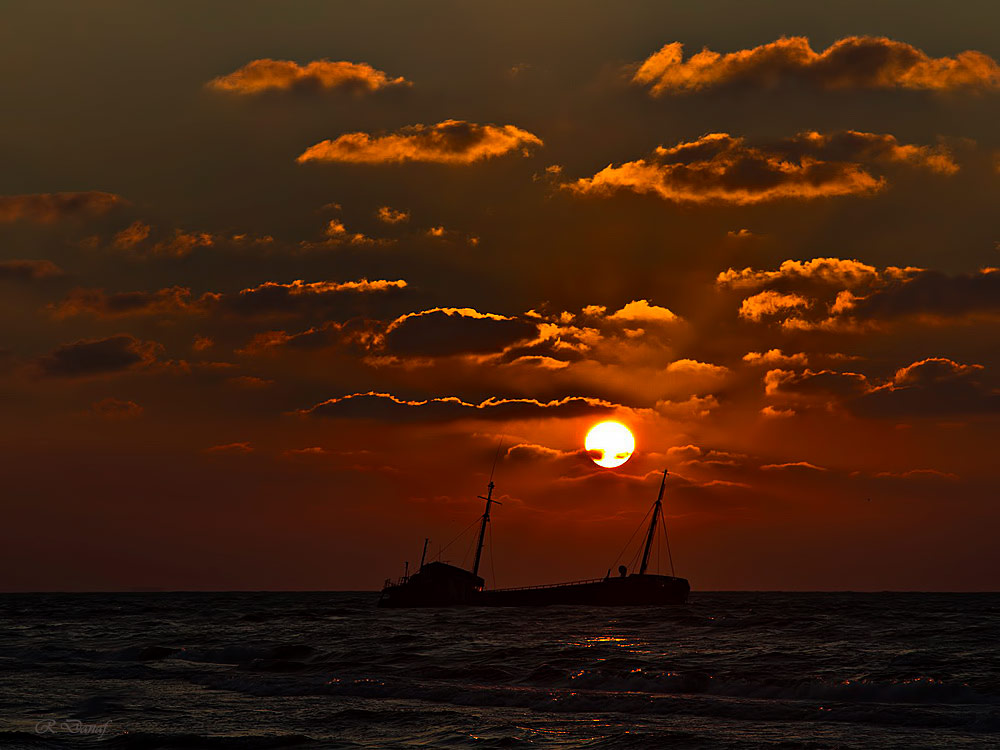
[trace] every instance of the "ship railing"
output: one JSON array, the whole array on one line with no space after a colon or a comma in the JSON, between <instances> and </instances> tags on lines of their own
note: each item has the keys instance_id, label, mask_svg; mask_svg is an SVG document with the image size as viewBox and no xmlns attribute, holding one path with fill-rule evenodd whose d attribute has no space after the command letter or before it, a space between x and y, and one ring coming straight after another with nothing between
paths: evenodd
<instances>
[{"instance_id":1,"label":"ship railing","mask_svg":"<svg viewBox=\"0 0 1000 750\"><path fill-rule=\"evenodd\" d=\"M519 591L556 588L557 587L596 583L608 580L607 578L596 578L594 579L587 579L568 582L528 586L493 589L489 591L501 591L505 592L514 591Z\"/></svg>"}]
</instances>

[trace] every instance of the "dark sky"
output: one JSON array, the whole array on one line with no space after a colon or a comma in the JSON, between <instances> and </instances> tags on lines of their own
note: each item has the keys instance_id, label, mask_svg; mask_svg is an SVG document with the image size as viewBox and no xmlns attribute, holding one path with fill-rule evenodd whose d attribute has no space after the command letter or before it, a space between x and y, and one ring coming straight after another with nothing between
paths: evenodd
<instances>
[{"instance_id":1,"label":"dark sky","mask_svg":"<svg viewBox=\"0 0 1000 750\"><path fill-rule=\"evenodd\" d=\"M0 403L4 521L0 528L0 590L373 588L417 558L425 535L441 546L475 520L498 442L504 436L495 478L503 507L494 514L496 584L519 585L602 575L656 496L658 471L669 467L668 518L677 569L698 589L997 589L998 391L1000 107L996 3L680 3L241 3L11 2L0 31ZM582 450L585 432L601 419L618 419L636 434L637 453L619 469L599 469Z\"/></svg>"}]
</instances>

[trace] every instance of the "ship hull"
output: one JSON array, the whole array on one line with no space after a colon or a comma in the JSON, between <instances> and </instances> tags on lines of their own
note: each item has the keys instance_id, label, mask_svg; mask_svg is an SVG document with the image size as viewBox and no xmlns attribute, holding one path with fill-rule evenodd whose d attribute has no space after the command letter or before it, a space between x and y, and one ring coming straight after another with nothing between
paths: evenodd
<instances>
[{"instance_id":1,"label":"ship hull","mask_svg":"<svg viewBox=\"0 0 1000 750\"><path fill-rule=\"evenodd\" d=\"M467 606L494 607L585 606L654 606L684 604L689 596L690 586L686 579L667 576L634 574L624 577L603 579L585 582L513 589L481 590L458 586L428 588L407 583L387 587L380 598L379 606L393 608Z\"/></svg>"}]
</instances>

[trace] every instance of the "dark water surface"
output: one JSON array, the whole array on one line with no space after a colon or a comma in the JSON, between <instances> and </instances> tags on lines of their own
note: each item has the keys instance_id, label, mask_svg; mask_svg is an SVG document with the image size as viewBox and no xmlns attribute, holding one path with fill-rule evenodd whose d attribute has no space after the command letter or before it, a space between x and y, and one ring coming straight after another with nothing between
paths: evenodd
<instances>
[{"instance_id":1,"label":"dark water surface","mask_svg":"<svg viewBox=\"0 0 1000 750\"><path fill-rule=\"evenodd\" d=\"M0 747L215 748L441 747L726 748L776 747L851 748L1000 747L1000 594L911 594L695 593L687 606L652 609L524 609L378 610L370 593L161 593L0 595Z\"/></svg>"}]
</instances>

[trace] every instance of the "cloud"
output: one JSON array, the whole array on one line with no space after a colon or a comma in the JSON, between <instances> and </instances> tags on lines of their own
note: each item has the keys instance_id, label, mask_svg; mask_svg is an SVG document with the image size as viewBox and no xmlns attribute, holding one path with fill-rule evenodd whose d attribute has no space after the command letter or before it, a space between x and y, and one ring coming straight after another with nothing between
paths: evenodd
<instances>
[{"instance_id":1,"label":"cloud","mask_svg":"<svg viewBox=\"0 0 1000 750\"><path fill-rule=\"evenodd\" d=\"M766 464L759 467L762 471L800 471L804 470L808 472L825 472L829 469L804 461L793 462L777 464Z\"/></svg>"},{"instance_id":2,"label":"cloud","mask_svg":"<svg viewBox=\"0 0 1000 750\"><path fill-rule=\"evenodd\" d=\"M264 58L251 61L232 73L215 78L206 85L212 89L242 95L251 95L276 91L312 91L341 89L359 92L373 92L387 87L410 86L410 82L402 77L391 78L385 73L366 63L320 60L301 65L293 61Z\"/></svg>"},{"instance_id":3,"label":"cloud","mask_svg":"<svg viewBox=\"0 0 1000 750\"><path fill-rule=\"evenodd\" d=\"M786 294L769 290L766 290L743 300L739 312L739 317L745 319L758 322L765 317L773 316L787 311L811 307L811 301L800 295L792 293Z\"/></svg>"},{"instance_id":4,"label":"cloud","mask_svg":"<svg viewBox=\"0 0 1000 750\"><path fill-rule=\"evenodd\" d=\"M994 414L1000 411L1000 392L995 379L982 365L959 363L945 357L931 357L913 363L896 371L891 378L880 384L859 373L828 370L813 371L809 369L799 372L781 369L769 370L764 377L765 392L767 396L798 408L818 405L830 410L844 409L857 416L883 418L940 417L954 415ZM779 408L772 408L771 413L763 412L765 416L784 416Z\"/></svg>"},{"instance_id":5,"label":"cloud","mask_svg":"<svg viewBox=\"0 0 1000 750\"><path fill-rule=\"evenodd\" d=\"M147 239L152 229L150 225L142 221L137 220L127 227L116 234L113 240L112 244L115 248L127 250L133 248L140 243Z\"/></svg>"},{"instance_id":6,"label":"cloud","mask_svg":"<svg viewBox=\"0 0 1000 750\"><path fill-rule=\"evenodd\" d=\"M228 248L235 249L269 247L273 245L275 239L270 235L255 236L244 233L226 234L201 231L189 231L177 228L167 233L160 233L154 238L155 228L143 221L137 220L114 235L110 245L114 250L127 251L137 257L159 256L163 257L184 258L201 248ZM95 246L98 238L94 238Z\"/></svg>"},{"instance_id":7,"label":"cloud","mask_svg":"<svg viewBox=\"0 0 1000 750\"><path fill-rule=\"evenodd\" d=\"M964 51L953 57L933 58L911 45L884 37L852 36L841 39L820 53L814 51L806 37L784 37L774 42L722 55L706 48L684 61L681 43L667 44L641 64L633 78L635 83L649 86L653 95L688 92L719 86L766 87L788 82L796 82L822 89L880 89L895 88L937 90L970 89L986 90L1000 88L1000 67L990 56L974 51Z\"/></svg>"},{"instance_id":8,"label":"cloud","mask_svg":"<svg viewBox=\"0 0 1000 750\"><path fill-rule=\"evenodd\" d=\"M446 356L454 354L464 354L498 352L518 342L535 338L538 334L538 323L518 318L480 312L469 308L436 308L402 316L391 322L386 329L382 344L387 353L408 356Z\"/></svg>"},{"instance_id":9,"label":"cloud","mask_svg":"<svg viewBox=\"0 0 1000 750\"><path fill-rule=\"evenodd\" d=\"M187 312L198 303L192 299L191 289L175 286L150 292L136 291L107 294L103 290L79 288L71 291L63 301L51 307L53 314L56 318L65 318L83 314L87 314L102 318L126 317L136 315L152 315L173 314Z\"/></svg>"},{"instance_id":10,"label":"cloud","mask_svg":"<svg viewBox=\"0 0 1000 750\"><path fill-rule=\"evenodd\" d=\"M816 329L850 331L884 327L897 320L908 318L931 324L945 324L965 320L994 320L1000 317L1000 270L988 267L976 272L953 275L914 267L901 268L892 266L881 269L853 260L820 258L807 261L784 261L778 270L730 269L718 275L716 282L721 288L767 288L763 291L742 301L739 317L759 322L766 317L777 317L784 328L799 330Z\"/></svg>"},{"instance_id":11,"label":"cloud","mask_svg":"<svg viewBox=\"0 0 1000 750\"><path fill-rule=\"evenodd\" d=\"M209 292L195 298L189 288L176 286L149 292L144 291L108 293L100 289L75 289L61 302L51 307L54 316L59 318L85 314L106 318L146 315L181 314L201 314L218 310L244 315L285 314L326 308L341 303L344 298L371 293L389 293L401 291L408 286L405 280L368 280L363 278L357 281L339 282L328 281L308 282L297 280L290 283L268 282L233 293Z\"/></svg>"},{"instance_id":12,"label":"cloud","mask_svg":"<svg viewBox=\"0 0 1000 750\"><path fill-rule=\"evenodd\" d=\"M805 280L814 280L824 283L850 288L869 284L881 277L878 270L873 266L858 261L823 257L806 261L786 260L775 271L757 270L749 267L739 270L731 268L717 276L716 283L720 286L735 288L757 288L776 285L781 282ZM889 267L886 272L906 270Z\"/></svg>"},{"instance_id":13,"label":"cloud","mask_svg":"<svg viewBox=\"0 0 1000 750\"><path fill-rule=\"evenodd\" d=\"M340 220L333 219L328 222L325 233L328 242L335 244L370 245L386 244L388 240L373 238L359 232L350 232ZM305 245L311 245L315 243L302 243Z\"/></svg>"},{"instance_id":14,"label":"cloud","mask_svg":"<svg viewBox=\"0 0 1000 750\"><path fill-rule=\"evenodd\" d=\"M917 480L923 481L930 480L958 481L961 478L956 474L933 469L914 469L901 472L879 472L875 474L876 478L890 479Z\"/></svg>"},{"instance_id":15,"label":"cloud","mask_svg":"<svg viewBox=\"0 0 1000 750\"><path fill-rule=\"evenodd\" d=\"M829 134L808 131L781 140L754 145L725 133L712 133L690 142L682 142L672 147L659 146L648 157L616 166L610 165L593 176L561 185L574 193L607 196L622 190L655 195L667 201L686 203L728 203L744 205L780 199L807 199L877 192L887 185L885 177L872 175L868 164L903 164L945 174L958 170L947 149L899 143L893 135L847 131Z\"/></svg>"},{"instance_id":16,"label":"cloud","mask_svg":"<svg viewBox=\"0 0 1000 750\"><path fill-rule=\"evenodd\" d=\"M0 262L0 280L37 280L57 277L63 275L62 271L56 264L46 260L9 260Z\"/></svg>"},{"instance_id":17,"label":"cloud","mask_svg":"<svg viewBox=\"0 0 1000 750\"><path fill-rule=\"evenodd\" d=\"M766 405L760 410L760 414L766 418L773 419L779 419L793 417L796 413L794 409L781 409L770 405Z\"/></svg>"},{"instance_id":18,"label":"cloud","mask_svg":"<svg viewBox=\"0 0 1000 750\"><path fill-rule=\"evenodd\" d=\"M750 365L764 365L769 366L780 365L785 366L806 365L808 361L807 355L801 352L787 355L783 353L781 349L774 348L762 353L760 352L749 352L743 356L742 360Z\"/></svg>"},{"instance_id":19,"label":"cloud","mask_svg":"<svg viewBox=\"0 0 1000 750\"><path fill-rule=\"evenodd\" d=\"M79 377L109 374L147 367L156 361L156 355L162 348L158 343L150 341L142 341L128 334L119 334L107 338L82 340L60 346L51 353L39 359L38 363L44 375L55 377Z\"/></svg>"},{"instance_id":20,"label":"cloud","mask_svg":"<svg viewBox=\"0 0 1000 750\"><path fill-rule=\"evenodd\" d=\"M873 389L853 405L854 411L862 415L886 417L911 416L925 416L938 417L946 415L1000 413L1000 391L983 366L976 364L962 364L943 357L933 357L915 362L897 371L890 382Z\"/></svg>"},{"instance_id":21,"label":"cloud","mask_svg":"<svg viewBox=\"0 0 1000 750\"><path fill-rule=\"evenodd\" d=\"M674 375L692 375L711 378L715 378L727 375L729 371L727 367L699 361L692 359L679 359L669 364L666 368L666 373Z\"/></svg>"},{"instance_id":22,"label":"cloud","mask_svg":"<svg viewBox=\"0 0 1000 750\"><path fill-rule=\"evenodd\" d=\"M655 323L671 323L679 321L679 317L667 308L650 304L646 299L632 300L614 313L608 316L609 320L618 322Z\"/></svg>"},{"instance_id":23,"label":"cloud","mask_svg":"<svg viewBox=\"0 0 1000 750\"><path fill-rule=\"evenodd\" d=\"M976 272L950 276L941 272L916 269L904 276L890 275L866 295L842 297L840 307L831 312L857 320L887 320L907 316L916 316L931 322L939 322L969 316L1000 316L1000 269L987 268Z\"/></svg>"},{"instance_id":24,"label":"cloud","mask_svg":"<svg viewBox=\"0 0 1000 750\"><path fill-rule=\"evenodd\" d=\"M358 281L340 282L323 281L317 282L306 282L299 280L288 283L266 282L255 287L245 289L236 294L224 294L204 295L202 299L212 300L225 310L245 314L285 313L302 311L309 308L328 306L332 303L339 303L345 295L397 292L407 288L407 282L401 279L393 281L362 279Z\"/></svg>"},{"instance_id":25,"label":"cloud","mask_svg":"<svg viewBox=\"0 0 1000 750\"><path fill-rule=\"evenodd\" d=\"M378 220L384 223L391 224L396 224L408 221L410 218L410 213L406 211L394 209L388 206L381 206L376 213Z\"/></svg>"},{"instance_id":26,"label":"cloud","mask_svg":"<svg viewBox=\"0 0 1000 750\"><path fill-rule=\"evenodd\" d=\"M572 396L546 402L520 398L509 399L492 397L479 403L466 402L456 397L433 398L425 400L406 400L387 393L367 392L333 398L296 413L303 415L321 417L387 420L451 421L461 419L526 419L546 417L557 418L568 418L613 412L621 406L598 399Z\"/></svg>"},{"instance_id":27,"label":"cloud","mask_svg":"<svg viewBox=\"0 0 1000 750\"><path fill-rule=\"evenodd\" d=\"M827 370L814 371L808 368L800 372L781 369L771 369L764 376L765 393L770 396L783 396L793 398L814 398L840 400L860 395L868 391L869 385L865 374Z\"/></svg>"},{"instance_id":28,"label":"cloud","mask_svg":"<svg viewBox=\"0 0 1000 750\"><path fill-rule=\"evenodd\" d=\"M685 401L660 400L655 403L654 410L661 415L669 418L680 419L700 419L708 416L712 409L718 408L719 404L717 399L712 395L702 396L692 395Z\"/></svg>"},{"instance_id":29,"label":"cloud","mask_svg":"<svg viewBox=\"0 0 1000 750\"><path fill-rule=\"evenodd\" d=\"M511 125L483 125L457 120L447 120L431 126L414 125L392 134L375 137L363 132L346 133L333 140L325 140L310 147L297 158L297 162L324 161L363 164L396 164L410 161L460 165L500 156L519 149L526 155L530 147L543 145L541 139L529 132Z\"/></svg>"},{"instance_id":30,"label":"cloud","mask_svg":"<svg viewBox=\"0 0 1000 750\"><path fill-rule=\"evenodd\" d=\"M127 204L125 200L116 194L94 191L74 192L12 195L0 196L0 223L22 220L38 223L53 223L66 218L81 216L96 216L106 213L114 208Z\"/></svg>"},{"instance_id":31,"label":"cloud","mask_svg":"<svg viewBox=\"0 0 1000 750\"><path fill-rule=\"evenodd\" d=\"M117 421L137 418L143 414L144 410L140 405L133 401L120 400L112 397L108 397L93 404L91 409L94 414L104 419Z\"/></svg>"},{"instance_id":32,"label":"cloud","mask_svg":"<svg viewBox=\"0 0 1000 750\"><path fill-rule=\"evenodd\" d=\"M196 335L194 338L192 345L192 349L197 352L205 351L211 348L215 345L215 341L210 336Z\"/></svg>"}]
</instances>

